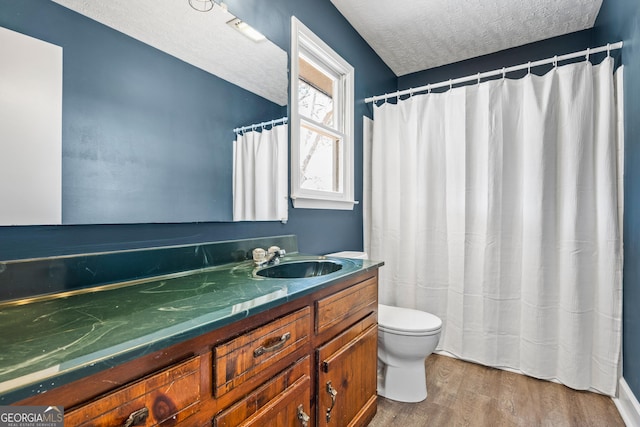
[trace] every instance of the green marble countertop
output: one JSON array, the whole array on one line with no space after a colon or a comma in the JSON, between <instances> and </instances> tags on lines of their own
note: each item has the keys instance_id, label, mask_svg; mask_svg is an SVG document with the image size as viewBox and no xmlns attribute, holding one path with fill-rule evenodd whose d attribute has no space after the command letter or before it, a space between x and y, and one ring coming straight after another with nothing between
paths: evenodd
<instances>
[{"instance_id":1,"label":"green marble countertop","mask_svg":"<svg viewBox=\"0 0 640 427\"><path fill-rule=\"evenodd\" d=\"M341 270L322 276L299 279L280 279L256 277L252 261L242 262L133 282L0 304L0 404L9 404L87 376L100 371L211 331L246 317L280 305L361 272L379 267L382 263L366 260L347 259L293 255L284 257L282 262L312 259L330 259L343 265Z\"/></svg>"}]
</instances>

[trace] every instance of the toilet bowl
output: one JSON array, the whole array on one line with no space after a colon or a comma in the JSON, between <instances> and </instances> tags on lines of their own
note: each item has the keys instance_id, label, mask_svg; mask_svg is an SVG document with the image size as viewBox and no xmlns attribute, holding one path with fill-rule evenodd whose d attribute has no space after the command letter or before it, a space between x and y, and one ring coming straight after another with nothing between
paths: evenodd
<instances>
[{"instance_id":1,"label":"toilet bowl","mask_svg":"<svg viewBox=\"0 0 640 427\"><path fill-rule=\"evenodd\" d=\"M422 311L379 304L378 309L378 395L394 400L404 402L420 402L427 398L425 367L425 359L435 350L440 338L442 321L435 315Z\"/></svg>"},{"instance_id":2,"label":"toilet bowl","mask_svg":"<svg viewBox=\"0 0 640 427\"><path fill-rule=\"evenodd\" d=\"M427 398L425 366L425 359L435 350L440 338L442 323L441 319L434 315L423 311L379 304L378 309L378 381L377 390L379 395L389 399L404 402L420 402ZM327 255L337 257L363 259L368 258L366 253L349 251L336 253Z\"/></svg>"}]
</instances>

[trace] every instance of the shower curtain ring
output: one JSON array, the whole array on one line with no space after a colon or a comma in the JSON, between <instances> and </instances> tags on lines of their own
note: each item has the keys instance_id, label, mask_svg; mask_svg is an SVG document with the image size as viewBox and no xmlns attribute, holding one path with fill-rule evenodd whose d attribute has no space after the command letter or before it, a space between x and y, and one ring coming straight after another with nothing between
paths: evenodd
<instances>
[{"instance_id":1,"label":"shower curtain ring","mask_svg":"<svg viewBox=\"0 0 640 427\"><path fill-rule=\"evenodd\" d=\"M477 74L477 84L480 84L481 80L481 74L479 71Z\"/></svg>"},{"instance_id":2,"label":"shower curtain ring","mask_svg":"<svg viewBox=\"0 0 640 427\"><path fill-rule=\"evenodd\" d=\"M431 84L428 84L427 87L427 91L429 95L431 92Z\"/></svg>"},{"instance_id":3,"label":"shower curtain ring","mask_svg":"<svg viewBox=\"0 0 640 427\"><path fill-rule=\"evenodd\" d=\"M451 91L452 89L452 79L449 79L449 85Z\"/></svg>"},{"instance_id":4,"label":"shower curtain ring","mask_svg":"<svg viewBox=\"0 0 640 427\"><path fill-rule=\"evenodd\" d=\"M554 56L553 65L555 69L557 66L557 55Z\"/></svg>"},{"instance_id":5,"label":"shower curtain ring","mask_svg":"<svg viewBox=\"0 0 640 427\"><path fill-rule=\"evenodd\" d=\"M531 72L531 61L529 61L528 64L528 69L527 67L528 71L528 74L532 73Z\"/></svg>"},{"instance_id":6,"label":"shower curtain ring","mask_svg":"<svg viewBox=\"0 0 640 427\"><path fill-rule=\"evenodd\" d=\"M504 67L502 67L502 78L505 79L506 77L506 68Z\"/></svg>"},{"instance_id":7,"label":"shower curtain ring","mask_svg":"<svg viewBox=\"0 0 640 427\"><path fill-rule=\"evenodd\" d=\"M589 61L590 53L590 48L587 48L586 53L586 61Z\"/></svg>"},{"instance_id":8,"label":"shower curtain ring","mask_svg":"<svg viewBox=\"0 0 640 427\"><path fill-rule=\"evenodd\" d=\"M611 49L610 43L607 43L607 57L610 57L610 53Z\"/></svg>"}]
</instances>

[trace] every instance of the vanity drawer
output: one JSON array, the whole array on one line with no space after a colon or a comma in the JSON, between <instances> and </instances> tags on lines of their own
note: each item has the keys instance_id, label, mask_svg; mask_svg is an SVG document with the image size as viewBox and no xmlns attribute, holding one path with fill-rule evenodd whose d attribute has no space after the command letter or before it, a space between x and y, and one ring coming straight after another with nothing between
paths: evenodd
<instances>
[{"instance_id":1,"label":"vanity drawer","mask_svg":"<svg viewBox=\"0 0 640 427\"><path fill-rule=\"evenodd\" d=\"M155 426L167 421L171 425L181 422L194 413L200 398L200 357L195 357L145 378L126 387L108 394L65 414L65 425L94 427L103 426L124 425L130 417L135 418L139 421L130 425L143 426Z\"/></svg>"},{"instance_id":2,"label":"vanity drawer","mask_svg":"<svg viewBox=\"0 0 640 427\"><path fill-rule=\"evenodd\" d=\"M216 346L213 351L214 375L213 391L215 396L219 397L237 388L247 381L260 374L266 375L268 371L275 373L278 369L277 365L280 360L307 345L310 339L310 307L304 308L259 327L223 344Z\"/></svg>"},{"instance_id":3,"label":"vanity drawer","mask_svg":"<svg viewBox=\"0 0 640 427\"><path fill-rule=\"evenodd\" d=\"M372 311L375 311L377 307L377 278L373 277L352 286L329 296L321 299L316 302L315 330L318 335L332 327L339 324L352 315L370 306Z\"/></svg>"},{"instance_id":4,"label":"vanity drawer","mask_svg":"<svg viewBox=\"0 0 640 427\"><path fill-rule=\"evenodd\" d=\"M254 425L261 427L269 426L280 427L302 425L298 418L299 414L304 417L301 412L305 414L310 414L310 366L309 355L296 363L263 385L229 408L218 414L214 419L213 427L229 427Z\"/></svg>"}]
</instances>

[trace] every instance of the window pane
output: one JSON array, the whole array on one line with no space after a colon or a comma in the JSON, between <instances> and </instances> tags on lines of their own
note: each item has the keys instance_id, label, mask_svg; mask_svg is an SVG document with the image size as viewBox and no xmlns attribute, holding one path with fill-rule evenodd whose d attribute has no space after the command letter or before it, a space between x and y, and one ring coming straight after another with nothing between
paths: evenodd
<instances>
[{"instance_id":1,"label":"window pane","mask_svg":"<svg viewBox=\"0 0 640 427\"><path fill-rule=\"evenodd\" d=\"M298 87L299 111L300 114L317 122L333 127L334 125L334 79L321 71L308 62L301 58L300 61L300 75Z\"/></svg>"},{"instance_id":2,"label":"window pane","mask_svg":"<svg viewBox=\"0 0 640 427\"><path fill-rule=\"evenodd\" d=\"M341 164L342 160L342 148L341 139L330 135L325 134L306 126L301 126L300 133L301 138L300 151L300 164L301 182L300 187L304 189L315 190L329 192L342 192Z\"/></svg>"},{"instance_id":3,"label":"window pane","mask_svg":"<svg viewBox=\"0 0 640 427\"><path fill-rule=\"evenodd\" d=\"M301 80L299 86L299 110L300 114L313 120L329 126L333 126L333 100L307 83Z\"/></svg>"}]
</instances>

